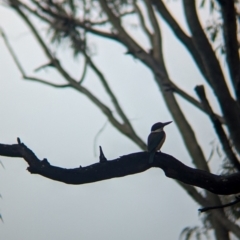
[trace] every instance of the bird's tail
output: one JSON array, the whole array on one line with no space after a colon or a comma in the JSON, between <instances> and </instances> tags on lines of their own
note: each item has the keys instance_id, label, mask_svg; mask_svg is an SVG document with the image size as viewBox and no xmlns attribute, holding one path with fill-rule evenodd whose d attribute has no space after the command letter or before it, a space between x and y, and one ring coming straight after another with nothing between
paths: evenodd
<instances>
[{"instance_id":1,"label":"bird's tail","mask_svg":"<svg viewBox=\"0 0 240 240\"><path fill-rule=\"evenodd\" d=\"M155 151L151 152L150 153L149 162L150 164L153 163L155 154Z\"/></svg>"}]
</instances>

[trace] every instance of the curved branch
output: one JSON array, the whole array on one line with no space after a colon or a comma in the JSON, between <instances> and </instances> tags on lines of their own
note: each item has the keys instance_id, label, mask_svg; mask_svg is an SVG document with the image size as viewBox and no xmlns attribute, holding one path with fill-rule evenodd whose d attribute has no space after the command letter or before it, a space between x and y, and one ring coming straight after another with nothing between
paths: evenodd
<instances>
[{"instance_id":1,"label":"curved branch","mask_svg":"<svg viewBox=\"0 0 240 240\"><path fill-rule=\"evenodd\" d=\"M200 187L217 194L226 195L240 193L240 173L228 175L228 176L215 175L205 171L191 168L185 165L172 156L164 153L159 153L155 155L155 160L151 166L149 163L149 152L144 152L132 153L110 161L108 161L100 149L100 162L84 167L79 167L72 169L68 169L52 166L47 159L39 160L32 150L31 150L18 139L18 144L8 145L0 144L0 156L23 158L27 162L29 166L27 169L31 174L37 174L50 179L68 184L72 184L76 185L96 182L118 177L123 177L128 175L140 173L145 171L152 167L157 167L162 169L167 177L178 180L178 182L200 205L205 206L209 205L208 201L200 195L192 185ZM213 214L217 219L220 222L237 236L240 237L240 228L224 216L218 211L214 211Z\"/></svg>"},{"instance_id":2,"label":"curved branch","mask_svg":"<svg viewBox=\"0 0 240 240\"><path fill-rule=\"evenodd\" d=\"M23 79L32 81L44 84L52 87L59 88L64 88L71 87L71 85L69 84L55 84L45 80L38 78L30 76L23 76Z\"/></svg>"},{"instance_id":3,"label":"curved branch","mask_svg":"<svg viewBox=\"0 0 240 240\"><path fill-rule=\"evenodd\" d=\"M166 176L170 178L175 179L184 183L205 189L215 194L225 195L236 194L240 192L240 173L236 173L228 175L217 175L201 170L192 168L187 166L172 156L161 152L156 154L153 164L148 164L149 152L139 152L125 155L113 160L102 163L97 163L84 167L80 167L72 169L66 169L50 165L47 159L39 160L35 154L25 145L18 140L18 144L8 145L0 144L0 155L10 157L21 157L29 164L28 171L32 173L41 175L50 179L69 184L86 184L118 177L122 177L143 172L152 167L160 168L164 171Z\"/></svg>"}]
</instances>

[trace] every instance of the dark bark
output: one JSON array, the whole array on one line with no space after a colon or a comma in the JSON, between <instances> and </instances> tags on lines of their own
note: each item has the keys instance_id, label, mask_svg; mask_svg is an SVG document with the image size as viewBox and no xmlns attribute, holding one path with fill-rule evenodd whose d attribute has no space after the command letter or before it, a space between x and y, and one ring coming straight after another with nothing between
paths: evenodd
<instances>
[{"instance_id":1,"label":"dark bark","mask_svg":"<svg viewBox=\"0 0 240 240\"><path fill-rule=\"evenodd\" d=\"M237 27L236 11L235 10L234 1L232 0L218 0L219 3L221 7L221 10L223 22L223 29L224 47L225 47L227 63L229 71L233 86L239 103L240 99L240 62L238 50Z\"/></svg>"},{"instance_id":2,"label":"dark bark","mask_svg":"<svg viewBox=\"0 0 240 240\"><path fill-rule=\"evenodd\" d=\"M232 98L229 90L224 78L221 68L220 64L217 59L215 54L202 28L198 18L195 5L195 1L189 0L183 0L183 3L186 19L192 35L194 43L198 50L199 54L200 54L204 64L214 92L217 98L225 119L232 139L237 150L240 152L240 138L239 140L240 132L239 124L240 120L240 110L238 105L236 101Z\"/></svg>"},{"instance_id":3,"label":"dark bark","mask_svg":"<svg viewBox=\"0 0 240 240\"><path fill-rule=\"evenodd\" d=\"M173 156L160 152L156 154L153 164L148 164L149 156L149 152L140 152L122 156L113 160L94 164L84 167L80 167L72 169L66 169L50 165L47 159L39 160L33 152L22 143L11 145L0 144L0 155L10 157L21 157L27 162L29 166L27 169L30 173L41 175L50 179L69 184L86 184L118 177L123 177L128 175L140 173L145 171L152 167L157 167L162 169L167 177L175 179L187 184L199 187L207 190L215 194L225 195L236 194L240 192L240 173L236 173L228 175L217 175L201 170L192 168L185 165L175 158Z\"/></svg>"}]
</instances>

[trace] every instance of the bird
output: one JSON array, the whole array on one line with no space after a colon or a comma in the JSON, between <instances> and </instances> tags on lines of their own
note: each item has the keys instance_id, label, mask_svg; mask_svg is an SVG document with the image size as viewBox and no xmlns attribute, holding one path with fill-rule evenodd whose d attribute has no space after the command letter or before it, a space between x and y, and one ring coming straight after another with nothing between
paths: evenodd
<instances>
[{"instance_id":1,"label":"bird","mask_svg":"<svg viewBox=\"0 0 240 240\"><path fill-rule=\"evenodd\" d=\"M164 127L165 126L173 122L171 121L163 123L162 122L158 122L151 126L151 132L148 137L148 152L150 153L149 162L151 164L153 162L154 158L156 152L160 150L166 138L166 134L163 129Z\"/></svg>"}]
</instances>

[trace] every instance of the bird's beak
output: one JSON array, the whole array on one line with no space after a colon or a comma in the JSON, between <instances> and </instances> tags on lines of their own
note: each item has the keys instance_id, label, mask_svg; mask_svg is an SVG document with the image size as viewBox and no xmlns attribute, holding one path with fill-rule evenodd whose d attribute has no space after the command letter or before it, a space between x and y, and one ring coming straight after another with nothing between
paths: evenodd
<instances>
[{"instance_id":1,"label":"bird's beak","mask_svg":"<svg viewBox=\"0 0 240 240\"><path fill-rule=\"evenodd\" d=\"M165 126L169 124L173 122L171 121L167 122L162 124Z\"/></svg>"}]
</instances>

